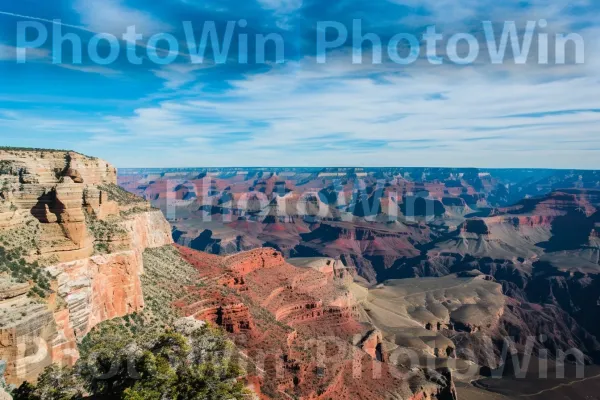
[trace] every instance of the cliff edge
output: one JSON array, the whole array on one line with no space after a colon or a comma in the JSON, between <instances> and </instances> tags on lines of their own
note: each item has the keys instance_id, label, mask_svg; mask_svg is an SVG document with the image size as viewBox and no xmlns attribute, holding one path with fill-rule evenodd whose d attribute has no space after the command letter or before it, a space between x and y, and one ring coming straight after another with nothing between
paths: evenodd
<instances>
[{"instance_id":1,"label":"cliff edge","mask_svg":"<svg viewBox=\"0 0 600 400\"><path fill-rule=\"evenodd\" d=\"M79 357L76 343L100 322L142 310L144 306L140 278L144 270L142 254L144 250L172 243L170 228L162 213L140 198L117 187L116 169L104 160L68 151L13 149L0 150L0 359L6 360L6 382L16 384L28 380L35 380L44 368L52 363L73 364Z\"/></svg>"}]
</instances>

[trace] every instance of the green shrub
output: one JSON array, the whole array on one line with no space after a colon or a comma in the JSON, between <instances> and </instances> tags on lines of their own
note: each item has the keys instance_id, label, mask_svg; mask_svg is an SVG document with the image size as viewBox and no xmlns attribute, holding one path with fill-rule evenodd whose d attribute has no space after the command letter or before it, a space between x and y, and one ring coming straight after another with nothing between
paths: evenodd
<instances>
[{"instance_id":1,"label":"green shrub","mask_svg":"<svg viewBox=\"0 0 600 400\"><path fill-rule=\"evenodd\" d=\"M29 263L22 257L27 253L23 249L18 247L10 249L4 246L0 246L0 273L7 273L14 281L22 283L32 281L34 285L30 293L31 296L45 298L50 291L50 284L51 278L49 274L41 268L37 262Z\"/></svg>"},{"instance_id":2,"label":"green shrub","mask_svg":"<svg viewBox=\"0 0 600 400\"><path fill-rule=\"evenodd\" d=\"M14 391L13 396L15 400L61 400L82 399L84 393L83 382L74 372L72 368L55 365L51 365L41 374L36 385L33 385L27 382L23 383L19 388Z\"/></svg>"},{"instance_id":3,"label":"green shrub","mask_svg":"<svg viewBox=\"0 0 600 400\"><path fill-rule=\"evenodd\" d=\"M126 400L149 399L201 400L248 399L249 393L240 379L245 373L237 361L237 351L221 330L207 325L195 327L191 332L186 329L185 334L169 329L158 329L154 326L134 334L121 324L119 320L102 323L84 339L80 349L81 357L74 369L52 366L46 369L37 385L24 384L15 393L15 400L65 400L78 399L84 391L96 398L122 399Z\"/></svg>"}]
</instances>

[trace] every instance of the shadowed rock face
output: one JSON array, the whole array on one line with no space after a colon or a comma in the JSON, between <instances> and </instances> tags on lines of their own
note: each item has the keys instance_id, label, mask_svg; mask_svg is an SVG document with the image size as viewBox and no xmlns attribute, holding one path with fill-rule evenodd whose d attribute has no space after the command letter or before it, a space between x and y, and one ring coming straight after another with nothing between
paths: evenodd
<instances>
[{"instance_id":1,"label":"shadowed rock face","mask_svg":"<svg viewBox=\"0 0 600 400\"><path fill-rule=\"evenodd\" d=\"M394 228L377 226L365 224L355 224L347 222L322 222L309 233L302 234L302 243L290 252L293 257L316 256L325 256L339 258L358 275L373 283L399 260L415 257L419 254L418 245L426 241L429 231L421 228L403 226Z\"/></svg>"},{"instance_id":2,"label":"shadowed rock face","mask_svg":"<svg viewBox=\"0 0 600 400\"><path fill-rule=\"evenodd\" d=\"M471 219L473 220L468 220L464 222L463 230L468 233L471 233L479 235L485 235L490 233L490 232L484 220L479 219Z\"/></svg>"},{"instance_id":3,"label":"shadowed rock face","mask_svg":"<svg viewBox=\"0 0 600 400\"><path fill-rule=\"evenodd\" d=\"M534 351L545 348L553 355L559 350L567 350L575 347L585 353L588 361L598 361L600 329L596 317L600 311L600 304L596 301L600 296L599 278L600 274L599 244L596 233L600 192L593 190L572 190L552 193L542 198L526 200L515 206L497 210L496 216L467 220L459 233L453 233L439 239L421 256L405 263L398 272L406 276L441 276L452 273L469 271L475 269L492 276L502 285L503 293L510 298L499 326L499 333L517 338L517 346L525 346L525 338L543 335L547 338L534 344Z\"/></svg>"},{"instance_id":4,"label":"shadowed rock face","mask_svg":"<svg viewBox=\"0 0 600 400\"><path fill-rule=\"evenodd\" d=\"M0 150L0 181L4 184L0 198L0 230L2 253L13 259L8 264L17 262L15 254L21 257L19 266L0 276L0 356L7 361L6 379L11 384L33 379L51 362L73 364L78 358L76 342L102 321L141 310L144 306L139 276L143 273L142 253L144 249L172 243L169 226L159 210L154 210L145 201L116 187L116 169L105 161L72 152L10 150ZM28 279L33 280L33 286L21 282ZM9 278L9 272L21 281Z\"/></svg>"}]
</instances>

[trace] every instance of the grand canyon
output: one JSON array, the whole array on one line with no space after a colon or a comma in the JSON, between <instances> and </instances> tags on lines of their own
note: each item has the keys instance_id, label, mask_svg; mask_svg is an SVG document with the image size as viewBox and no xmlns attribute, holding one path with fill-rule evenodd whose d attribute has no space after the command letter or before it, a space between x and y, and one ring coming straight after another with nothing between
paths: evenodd
<instances>
[{"instance_id":1,"label":"grand canyon","mask_svg":"<svg viewBox=\"0 0 600 400\"><path fill-rule=\"evenodd\" d=\"M429 168L218 168L209 169L121 170L118 184L161 209L172 226L173 240L181 246L227 258L266 247L276 250L292 265L322 269L331 264L335 279L343 281L357 310L354 319L369 330L369 340L377 336L376 359L400 365L416 364L405 359L406 348L417 351L418 364L458 371L474 366L476 373L457 379L458 393L477 397L477 390L491 390L506 396L527 396L539 392L568 396L591 388L594 380L561 387L561 380L526 379L529 384L502 391L488 375L514 377L512 355L534 357L529 366L518 367L526 374L540 363L557 364L579 362L590 366L598 361L600 328L596 319L599 309L599 234L600 175L599 171ZM286 291L279 286L264 292L268 304ZM357 338L355 344L366 341L364 331Z\"/></svg>"},{"instance_id":2,"label":"grand canyon","mask_svg":"<svg viewBox=\"0 0 600 400\"><path fill-rule=\"evenodd\" d=\"M245 386L246 396L263 399L458 399L540 397L588 398L598 389L600 280L600 171L556 170L491 170L440 168L318 168L122 169L118 172L109 162L70 151L6 148L0 149L0 253L0 350L3 397L25 382L35 383L51 365L80 366L87 356L86 342L111 323L133 331L150 324L178 331L195 321L225 332L245 370L236 380Z\"/></svg>"},{"instance_id":3,"label":"grand canyon","mask_svg":"<svg viewBox=\"0 0 600 400\"><path fill-rule=\"evenodd\" d=\"M600 140L599 135L600 0L59 0L0 0L0 400L600 400Z\"/></svg>"}]
</instances>

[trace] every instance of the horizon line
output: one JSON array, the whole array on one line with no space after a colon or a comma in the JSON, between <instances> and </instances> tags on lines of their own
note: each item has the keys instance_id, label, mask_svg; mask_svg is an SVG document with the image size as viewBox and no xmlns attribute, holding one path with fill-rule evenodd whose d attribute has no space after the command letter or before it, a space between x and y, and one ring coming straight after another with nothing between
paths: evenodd
<instances>
[{"instance_id":1,"label":"horizon line","mask_svg":"<svg viewBox=\"0 0 600 400\"><path fill-rule=\"evenodd\" d=\"M153 169L157 170L176 169L184 170L203 169L354 169L358 168L375 170L378 169L403 168L409 169L467 169L490 170L531 170L554 171L600 171L600 167L596 169L584 168L569 168L565 167L561 168L539 167L474 167L463 166L459 167L449 166L405 166L397 165L395 166L341 166L337 167L329 166L218 166L175 167L115 167L119 170L137 170L144 169L148 170Z\"/></svg>"}]
</instances>

